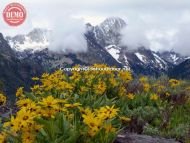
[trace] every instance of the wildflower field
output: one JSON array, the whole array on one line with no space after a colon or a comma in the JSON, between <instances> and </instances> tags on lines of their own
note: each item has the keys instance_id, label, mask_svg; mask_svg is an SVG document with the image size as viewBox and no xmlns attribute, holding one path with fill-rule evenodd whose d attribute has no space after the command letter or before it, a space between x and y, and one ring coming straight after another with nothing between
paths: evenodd
<instances>
[{"instance_id":1,"label":"wildflower field","mask_svg":"<svg viewBox=\"0 0 190 143\"><path fill-rule=\"evenodd\" d=\"M150 78L142 76L133 78L131 73L128 71L72 71L69 75L59 70L51 74L45 73L40 77L34 77L33 80L35 84L31 88L31 92L25 92L22 86L16 91L16 104L19 110L8 118L1 119L0 128L0 143L86 143L113 143L120 131L124 130L141 134L161 136L168 138L173 138L185 143L190 143L190 82L168 78L164 76L157 78ZM0 94L0 106L6 105L6 97L2 94ZM97 65L97 64L92 67L106 68L106 65Z\"/></svg>"}]
</instances>

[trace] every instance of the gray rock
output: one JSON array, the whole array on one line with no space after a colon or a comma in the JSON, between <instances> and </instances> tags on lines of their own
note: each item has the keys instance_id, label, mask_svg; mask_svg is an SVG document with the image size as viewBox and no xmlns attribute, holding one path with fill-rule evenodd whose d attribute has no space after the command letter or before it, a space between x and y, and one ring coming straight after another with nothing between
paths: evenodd
<instances>
[{"instance_id":1,"label":"gray rock","mask_svg":"<svg viewBox=\"0 0 190 143\"><path fill-rule=\"evenodd\" d=\"M133 133L124 133L126 134L122 134L118 135L118 136L115 142L113 143L180 143L178 142L173 139L168 139L160 137L156 137L145 135L141 135Z\"/></svg>"}]
</instances>

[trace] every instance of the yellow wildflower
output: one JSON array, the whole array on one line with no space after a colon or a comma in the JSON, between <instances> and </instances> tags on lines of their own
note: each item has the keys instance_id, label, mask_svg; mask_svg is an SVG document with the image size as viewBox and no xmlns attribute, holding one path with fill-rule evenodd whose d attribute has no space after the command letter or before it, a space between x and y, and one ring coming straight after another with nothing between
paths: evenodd
<instances>
[{"instance_id":1,"label":"yellow wildflower","mask_svg":"<svg viewBox=\"0 0 190 143\"><path fill-rule=\"evenodd\" d=\"M152 100L156 100L154 101L158 100L158 95L156 94L151 94L150 99Z\"/></svg>"},{"instance_id":2,"label":"yellow wildflower","mask_svg":"<svg viewBox=\"0 0 190 143\"><path fill-rule=\"evenodd\" d=\"M130 72L128 71L120 71L118 75L119 77L120 78L127 83L132 80L132 76Z\"/></svg>"},{"instance_id":3,"label":"yellow wildflower","mask_svg":"<svg viewBox=\"0 0 190 143\"><path fill-rule=\"evenodd\" d=\"M19 119L12 116L11 117L11 118L9 122L5 122L3 125L4 128L11 127L11 132L17 133L15 132L17 132L21 129L20 124L21 126L21 120L19 120Z\"/></svg>"},{"instance_id":4,"label":"yellow wildflower","mask_svg":"<svg viewBox=\"0 0 190 143\"><path fill-rule=\"evenodd\" d=\"M116 132L116 128L113 127L111 123L106 124L104 126L104 130L105 128L106 133L115 132Z\"/></svg>"},{"instance_id":5,"label":"yellow wildflower","mask_svg":"<svg viewBox=\"0 0 190 143\"><path fill-rule=\"evenodd\" d=\"M40 106L39 106L34 102L29 103L26 107L26 109L30 111L32 113L36 113L39 109L40 111Z\"/></svg>"},{"instance_id":6,"label":"yellow wildflower","mask_svg":"<svg viewBox=\"0 0 190 143\"><path fill-rule=\"evenodd\" d=\"M157 88L157 92L159 93L163 91L165 87L161 85L158 85Z\"/></svg>"},{"instance_id":7,"label":"yellow wildflower","mask_svg":"<svg viewBox=\"0 0 190 143\"><path fill-rule=\"evenodd\" d=\"M75 103L73 104L65 104L64 107L69 108L73 108L83 105L79 103Z\"/></svg>"},{"instance_id":8,"label":"yellow wildflower","mask_svg":"<svg viewBox=\"0 0 190 143\"><path fill-rule=\"evenodd\" d=\"M44 73L42 76L42 78L46 79L49 75L49 73Z\"/></svg>"},{"instance_id":9,"label":"yellow wildflower","mask_svg":"<svg viewBox=\"0 0 190 143\"><path fill-rule=\"evenodd\" d=\"M109 81L112 87L118 86L116 85L118 84L115 78L110 78Z\"/></svg>"},{"instance_id":10,"label":"yellow wildflower","mask_svg":"<svg viewBox=\"0 0 190 143\"><path fill-rule=\"evenodd\" d=\"M31 112L25 108L23 108L17 112L17 116L16 117L21 123L20 124L21 128L28 127L29 124L33 123L33 120L35 116L34 114L31 114Z\"/></svg>"},{"instance_id":11,"label":"yellow wildflower","mask_svg":"<svg viewBox=\"0 0 190 143\"><path fill-rule=\"evenodd\" d=\"M20 97L24 95L23 88L25 87L21 87L17 89L16 93L16 97Z\"/></svg>"},{"instance_id":12,"label":"yellow wildflower","mask_svg":"<svg viewBox=\"0 0 190 143\"><path fill-rule=\"evenodd\" d=\"M35 131L35 132L39 132L41 128L42 130L43 126L44 125L40 125L35 123L34 125L33 123L32 129L36 130Z\"/></svg>"},{"instance_id":13,"label":"yellow wildflower","mask_svg":"<svg viewBox=\"0 0 190 143\"><path fill-rule=\"evenodd\" d=\"M31 89L34 94L41 94L41 89L40 85L34 85Z\"/></svg>"},{"instance_id":14,"label":"yellow wildflower","mask_svg":"<svg viewBox=\"0 0 190 143\"><path fill-rule=\"evenodd\" d=\"M190 91L190 86L185 89L188 91Z\"/></svg>"},{"instance_id":15,"label":"yellow wildflower","mask_svg":"<svg viewBox=\"0 0 190 143\"><path fill-rule=\"evenodd\" d=\"M89 89L87 88L88 87L82 86L80 88L80 92L79 90L80 94L82 94L86 93Z\"/></svg>"},{"instance_id":16,"label":"yellow wildflower","mask_svg":"<svg viewBox=\"0 0 190 143\"><path fill-rule=\"evenodd\" d=\"M124 86L120 86L119 89L118 93L120 97L121 96L125 96L126 94L126 90Z\"/></svg>"},{"instance_id":17,"label":"yellow wildflower","mask_svg":"<svg viewBox=\"0 0 190 143\"><path fill-rule=\"evenodd\" d=\"M30 104L34 102L33 101L29 99L22 99L20 100L19 100L16 102L17 106L21 108L22 107L26 107Z\"/></svg>"},{"instance_id":18,"label":"yellow wildflower","mask_svg":"<svg viewBox=\"0 0 190 143\"><path fill-rule=\"evenodd\" d=\"M49 108L50 109L46 108L44 109L39 110L39 112L38 113L45 117L51 118L55 118L55 114L58 113L55 111L59 109L55 109Z\"/></svg>"},{"instance_id":19,"label":"yellow wildflower","mask_svg":"<svg viewBox=\"0 0 190 143\"><path fill-rule=\"evenodd\" d=\"M25 143L34 143L35 141L36 136L32 133L28 132L30 133L27 132L24 132L22 135L22 142Z\"/></svg>"},{"instance_id":20,"label":"yellow wildflower","mask_svg":"<svg viewBox=\"0 0 190 143\"><path fill-rule=\"evenodd\" d=\"M149 91L151 87L150 84L146 83L144 83L143 86L145 92L148 92Z\"/></svg>"},{"instance_id":21,"label":"yellow wildflower","mask_svg":"<svg viewBox=\"0 0 190 143\"><path fill-rule=\"evenodd\" d=\"M87 108L79 107L80 112L83 114L88 115L86 114L91 114L92 112L90 108Z\"/></svg>"},{"instance_id":22,"label":"yellow wildflower","mask_svg":"<svg viewBox=\"0 0 190 143\"><path fill-rule=\"evenodd\" d=\"M101 81L103 82L99 81L98 84L94 85L94 90L95 94L100 95L102 95L106 90L106 86L105 82Z\"/></svg>"},{"instance_id":23,"label":"yellow wildflower","mask_svg":"<svg viewBox=\"0 0 190 143\"><path fill-rule=\"evenodd\" d=\"M49 96L47 97L42 99L42 101L38 103L44 107L56 109L60 108L59 107L58 102L59 104L59 100L55 99L53 96Z\"/></svg>"},{"instance_id":24,"label":"yellow wildflower","mask_svg":"<svg viewBox=\"0 0 190 143\"><path fill-rule=\"evenodd\" d=\"M126 122L130 122L131 120L131 118L123 116L121 116L119 117L121 121L125 123Z\"/></svg>"},{"instance_id":25,"label":"yellow wildflower","mask_svg":"<svg viewBox=\"0 0 190 143\"><path fill-rule=\"evenodd\" d=\"M142 83L146 83L148 80L148 78L144 76L142 77L138 80Z\"/></svg>"},{"instance_id":26,"label":"yellow wildflower","mask_svg":"<svg viewBox=\"0 0 190 143\"><path fill-rule=\"evenodd\" d=\"M35 81L39 81L39 78L37 77L33 77L32 80Z\"/></svg>"},{"instance_id":27,"label":"yellow wildflower","mask_svg":"<svg viewBox=\"0 0 190 143\"><path fill-rule=\"evenodd\" d=\"M135 96L133 95L135 94L130 93L126 96L130 99L133 100Z\"/></svg>"},{"instance_id":28,"label":"yellow wildflower","mask_svg":"<svg viewBox=\"0 0 190 143\"><path fill-rule=\"evenodd\" d=\"M72 80L76 83L76 82L80 82L78 81L82 78L81 77L80 73L79 73L75 71L76 72L71 72L74 74L69 78Z\"/></svg>"},{"instance_id":29,"label":"yellow wildflower","mask_svg":"<svg viewBox=\"0 0 190 143\"><path fill-rule=\"evenodd\" d=\"M56 90L59 91L66 91L64 90L71 92L72 92L73 88L72 84L68 83L64 81L62 81L58 83L57 84L55 87Z\"/></svg>"},{"instance_id":30,"label":"yellow wildflower","mask_svg":"<svg viewBox=\"0 0 190 143\"><path fill-rule=\"evenodd\" d=\"M110 119L116 117L118 113L119 109L118 108L114 108L114 104L113 106L110 107L110 106L101 107L98 111L97 109L97 114L99 118L108 119Z\"/></svg>"},{"instance_id":31,"label":"yellow wildflower","mask_svg":"<svg viewBox=\"0 0 190 143\"><path fill-rule=\"evenodd\" d=\"M169 94L171 93L167 92L165 94L167 97L171 95Z\"/></svg>"},{"instance_id":32,"label":"yellow wildflower","mask_svg":"<svg viewBox=\"0 0 190 143\"><path fill-rule=\"evenodd\" d=\"M0 132L0 143L5 143L6 137L6 133L2 132L1 134Z\"/></svg>"},{"instance_id":33,"label":"yellow wildflower","mask_svg":"<svg viewBox=\"0 0 190 143\"><path fill-rule=\"evenodd\" d=\"M95 136L100 130L100 125L96 126L97 125L93 125L93 124L98 121L100 120L96 120L90 123L92 123L93 126L89 128L88 133L91 137Z\"/></svg>"},{"instance_id":34,"label":"yellow wildflower","mask_svg":"<svg viewBox=\"0 0 190 143\"><path fill-rule=\"evenodd\" d=\"M1 92L0 95L0 105L4 105L6 102L6 96L4 96Z\"/></svg>"},{"instance_id":35,"label":"yellow wildflower","mask_svg":"<svg viewBox=\"0 0 190 143\"><path fill-rule=\"evenodd\" d=\"M103 123L103 121L97 117L96 118L95 113L90 111L90 112L87 113L89 114L84 114L82 115L83 119L83 121L87 126L88 124L89 129L88 132L90 136L93 136L97 134L97 133L100 129Z\"/></svg>"},{"instance_id":36,"label":"yellow wildflower","mask_svg":"<svg viewBox=\"0 0 190 143\"><path fill-rule=\"evenodd\" d=\"M174 79L170 79L169 82L170 86L173 88L180 85L182 83L178 80Z\"/></svg>"}]
</instances>

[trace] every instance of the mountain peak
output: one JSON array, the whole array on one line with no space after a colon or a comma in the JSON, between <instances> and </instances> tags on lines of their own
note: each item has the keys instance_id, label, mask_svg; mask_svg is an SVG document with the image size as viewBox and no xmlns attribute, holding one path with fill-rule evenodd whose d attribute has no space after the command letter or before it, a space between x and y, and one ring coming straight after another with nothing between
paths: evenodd
<instances>
[{"instance_id":1,"label":"mountain peak","mask_svg":"<svg viewBox=\"0 0 190 143\"><path fill-rule=\"evenodd\" d=\"M101 23L101 24L95 27L94 32L93 30L96 39L98 43L99 44L103 47L104 47L111 45L118 45L120 41L121 35L120 33L122 29L126 27L127 24L126 23L124 20L118 17L110 17L106 19Z\"/></svg>"},{"instance_id":2,"label":"mountain peak","mask_svg":"<svg viewBox=\"0 0 190 143\"><path fill-rule=\"evenodd\" d=\"M7 39L11 48L17 51L22 52L26 50L31 50L32 52L40 50L42 50L48 47L49 43L50 31L45 29L36 28L32 30L32 31L25 35L19 35L12 37L7 37Z\"/></svg>"},{"instance_id":3,"label":"mountain peak","mask_svg":"<svg viewBox=\"0 0 190 143\"><path fill-rule=\"evenodd\" d=\"M123 28L127 25L125 21L122 19L118 17L110 17L106 19L99 25L102 27L106 27L110 29L121 30Z\"/></svg>"},{"instance_id":4,"label":"mountain peak","mask_svg":"<svg viewBox=\"0 0 190 143\"><path fill-rule=\"evenodd\" d=\"M119 17L116 17L112 16L114 17L109 17L104 20L103 22L107 21L118 22L122 22L126 24L126 23L123 19Z\"/></svg>"},{"instance_id":5,"label":"mountain peak","mask_svg":"<svg viewBox=\"0 0 190 143\"><path fill-rule=\"evenodd\" d=\"M162 58L166 60L166 61L175 65L177 65L181 63L186 59L189 57L187 56L183 56L178 53L177 53L173 50L169 50L171 51L163 51L159 53Z\"/></svg>"},{"instance_id":6,"label":"mountain peak","mask_svg":"<svg viewBox=\"0 0 190 143\"><path fill-rule=\"evenodd\" d=\"M26 35L31 38L32 41L40 42L45 40L50 37L48 36L50 32L51 31L49 31L45 29L36 28L34 29Z\"/></svg>"}]
</instances>

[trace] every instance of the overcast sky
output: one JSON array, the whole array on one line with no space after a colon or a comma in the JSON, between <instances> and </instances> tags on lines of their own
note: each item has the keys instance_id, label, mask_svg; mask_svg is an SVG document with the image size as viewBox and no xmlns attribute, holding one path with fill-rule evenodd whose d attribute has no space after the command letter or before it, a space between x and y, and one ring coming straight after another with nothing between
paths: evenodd
<instances>
[{"instance_id":1,"label":"overcast sky","mask_svg":"<svg viewBox=\"0 0 190 143\"><path fill-rule=\"evenodd\" d=\"M18 27L9 27L3 20L1 15L0 20L0 31L5 35L15 35L21 33L26 33L35 27L50 28L56 28L55 32L56 31L60 31L60 28L62 33L73 33L78 36L77 32L82 33L84 30L83 23L89 22L94 25L98 24L108 17L113 16L117 16L123 18L126 22L128 26L122 31L123 37L123 43L126 44L132 48L136 48L140 45L145 45L145 46L154 50L166 50L173 49L183 54L190 54L190 41L188 37L190 37L190 0L15 0L14 2L18 2L24 5L27 11L27 18L24 24ZM1 0L0 7L0 11L3 11L4 7L13 0ZM83 43L81 46L85 44Z\"/></svg>"}]
</instances>

